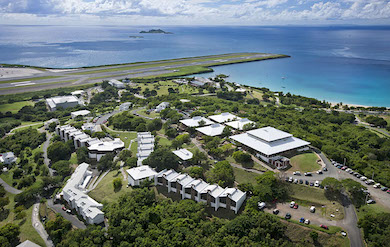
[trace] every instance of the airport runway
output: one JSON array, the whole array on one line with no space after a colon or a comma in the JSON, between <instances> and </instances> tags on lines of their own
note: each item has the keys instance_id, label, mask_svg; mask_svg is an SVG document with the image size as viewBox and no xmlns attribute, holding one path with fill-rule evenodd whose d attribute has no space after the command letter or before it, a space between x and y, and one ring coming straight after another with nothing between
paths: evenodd
<instances>
[{"instance_id":1,"label":"airport runway","mask_svg":"<svg viewBox=\"0 0 390 247\"><path fill-rule=\"evenodd\" d=\"M173 60L145 62L141 63L117 65L101 67L81 68L54 72L47 70L42 73L36 74L31 76L0 79L0 95L11 94L57 88L62 87L68 87L96 83L100 82L105 79L114 79L135 78L161 75L177 72L178 68L190 66L217 66L221 63L235 63L236 61L247 60L249 62L254 59L261 59L274 56L278 54L247 53L241 54L233 54L215 55L202 57L177 59ZM198 61L201 59L210 59L205 61ZM43 78L56 76L58 78ZM148 68L139 68L141 66Z\"/></svg>"}]
</instances>

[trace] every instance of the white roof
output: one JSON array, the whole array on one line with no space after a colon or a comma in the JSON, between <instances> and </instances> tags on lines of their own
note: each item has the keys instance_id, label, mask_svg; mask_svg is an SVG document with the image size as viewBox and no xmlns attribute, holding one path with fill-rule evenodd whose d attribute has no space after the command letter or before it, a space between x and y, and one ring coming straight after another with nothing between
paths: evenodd
<instances>
[{"instance_id":1,"label":"white roof","mask_svg":"<svg viewBox=\"0 0 390 247\"><path fill-rule=\"evenodd\" d=\"M31 240L25 240L25 241L15 247L40 247L39 245L35 244L36 243L29 241Z\"/></svg>"},{"instance_id":2,"label":"white roof","mask_svg":"<svg viewBox=\"0 0 390 247\"><path fill-rule=\"evenodd\" d=\"M160 172L158 175L159 177L163 177L166 176L164 177L168 180L166 181L170 181L172 180L178 176L181 175L175 171L171 169L172 170L164 171Z\"/></svg>"},{"instance_id":3,"label":"white roof","mask_svg":"<svg viewBox=\"0 0 390 247\"><path fill-rule=\"evenodd\" d=\"M203 120L206 123L203 125L209 125L214 123L214 122L204 117L198 116L188 119L180 120L181 123L188 127L197 127L201 124L198 123Z\"/></svg>"},{"instance_id":4,"label":"white roof","mask_svg":"<svg viewBox=\"0 0 390 247\"><path fill-rule=\"evenodd\" d=\"M200 182L202 183L199 183L194 187L195 191L200 192L205 189L205 188L209 186L209 184L203 181Z\"/></svg>"},{"instance_id":5,"label":"white roof","mask_svg":"<svg viewBox=\"0 0 390 247\"><path fill-rule=\"evenodd\" d=\"M120 148L124 148L124 142L122 141L118 138L117 138L112 141L106 141L98 143L93 144L88 147L89 150L95 150L103 152L111 152L115 150Z\"/></svg>"},{"instance_id":6,"label":"white roof","mask_svg":"<svg viewBox=\"0 0 390 247\"><path fill-rule=\"evenodd\" d=\"M253 135L249 134L250 130L248 132L232 136L230 138L266 155L272 155L284 152L290 150L302 147L311 144L305 141L298 138L293 137L289 134L290 136L286 138L280 139L275 140L277 141L268 142ZM268 138L269 140L273 140L276 138L272 138L272 136L266 136L263 138ZM281 136L287 136L285 135L278 135Z\"/></svg>"},{"instance_id":7,"label":"white roof","mask_svg":"<svg viewBox=\"0 0 390 247\"><path fill-rule=\"evenodd\" d=\"M228 121L232 121L237 119L241 119L241 118L234 115L228 112L224 112L226 113L222 113L217 115L214 115L207 117L214 121L220 123L226 122Z\"/></svg>"},{"instance_id":8,"label":"white roof","mask_svg":"<svg viewBox=\"0 0 390 247\"><path fill-rule=\"evenodd\" d=\"M180 102L185 103L187 103L191 101L192 100L184 99L180 99Z\"/></svg>"},{"instance_id":9,"label":"white roof","mask_svg":"<svg viewBox=\"0 0 390 247\"><path fill-rule=\"evenodd\" d=\"M171 151L181 159L184 160L188 160L192 158L193 156L193 155L189 150L185 149L181 149L177 150Z\"/></svg>"},{"instance_id":10,"label":"white roof","mask_svg":"<svg viewBox=\"0 0 390 247\"><path fill-rule=\"evenodd\" d=\"M196 130L208 136L216 136L221 135L225 127L224 125L220 124L213 124L213 125L202 127L196 128Z\"/></svg>"},{"instance_id":11,"label":"white roof","mask_svg":"<svg viewBox=\"0 0 390 247\"><path fill-rule=\"evenodd\" d=\"M126 170L127 172L134 180L138 180L146 178L157 175L157 172L150 167L146 165L141 165L143 166L136 167Z\"/></svg>"},{"instance_id":12,"label":"white roof","mask_svg":"<svg viewBox=\"0 0 390 247\"><path fill-rule=\"evenodd\" d=\"M242 119L226 123L226 125L230 126L235 129L243 130L244 125L254 123L254 122L246 118L244 118Z\"/></svg>"},{"instance_id":13,"label":"white roof","mask_svg":"<svg viewBox=\"0 0 390 247\"><path fill-rule=\"evenodd\" d=\"M247 132L248 134L261 139L265 141L270 142L293 136L292 135L292 134L276 129L272 127L268 126L263 128L252 130Z\"/></svg>"},{"instance_id":14,"label":"white roof","mask_svg":"<svg viewBox=\"0 0 390 247\"><path fill-rule=\"evenodd\" d=\"M77 97L73 96L56 96L58 97L54 97L46 99L47 103L50 105L54 104L54 106L58 104L65 103L69 103L73 102L77 103L79 102Z\"/></svg>"},{"instance_id":15,"label":"white roof","mask_svg":"<svg viewBox=\"0 0 390 247\"><path fill-rule=\"evenodd\" d=\"M246 89L242 88L238 88L234 91L239 92L246 92Z\"/></svg>"},{"instance_id":16,"label":"white roof","mask_svg":"<svg viewBox=\"0 0 390 247\"><path fill-rule=\"evenodd\" d=\"M228 197L232 199L232 200L236 202L240 200L242 197L246 197L246 193L241 191L241 190L234 188L226 188L220 196L221 197Z\"/></svg>"},{"instance_id":17,"label":"white roof","mask_svg":"<svg viewBox=\"0 0 390 247\"><path fill-rule=\"evenodd\" d=\"M71 112L71 115L74 116L80 116L78 115L84 116L90 114L90 111L88 110L78 110L80 111Z\"/></svg>"},{"instance_id":18,"label":"white roof","mask_svg":"<svg viewBox=\"0 0 390 247\"><path fill-rule=\"evenodd\" d=\"M190 183L194 181L194 179L187 174L183 174L186 176L179 178L181 179L179 179L176 181L184 187Z\"/></svg>"},{"instance_id":19,"label":"white roof","mask_svg":"<svg viewBox=\"0 0 390 247\"><path fill-rule=\"evenodd\" d=\"M74 96L75 95L80 95L84 93L84 91L82 90L77 90L70 93Z\"/></svg>"}]
</instances>

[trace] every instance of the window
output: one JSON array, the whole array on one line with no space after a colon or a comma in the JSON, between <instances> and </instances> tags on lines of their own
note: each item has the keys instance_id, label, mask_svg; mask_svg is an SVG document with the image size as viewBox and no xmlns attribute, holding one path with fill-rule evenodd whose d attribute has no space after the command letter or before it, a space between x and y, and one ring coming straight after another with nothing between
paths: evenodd
<instances>
[{"instance_id":1,"label":"window","mask_svg":"<svg viewBox=\"0 0 390 247\"><path fill-rule=\"evenodd\" d=\"M219 198L220 203L222 203L226 204L226 197L223 197Z\"/></svg>"},{"instance_id":2,"label":"window","mask_svg":"<svg viewBox=\"0 0 390 247\"><path fill-rule=\"evenodd\" d=\"M185 193L190 194L191 194L191 188L186 188L185 191Z\"/></svg>"},{"instance_id":3,"label":"window","mask_svg":"<svg viewBox=\"0 0 390 247\"><path fill-rule=\"evenodd\" d=\"M207 193L202 193L201 196L202 201L203 200L207 200Z\"/></svg>"}]
</instances>

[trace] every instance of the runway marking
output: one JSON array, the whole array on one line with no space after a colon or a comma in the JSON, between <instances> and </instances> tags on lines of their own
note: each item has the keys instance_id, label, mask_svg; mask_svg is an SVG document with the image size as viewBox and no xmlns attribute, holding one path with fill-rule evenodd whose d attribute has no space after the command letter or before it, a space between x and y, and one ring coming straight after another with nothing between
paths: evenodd
<instances>
[{"instance_id":1,"label":"runway marking","mask_svg":"<svg viewBox=\"0 0 390 247\"><path fill-rule=\"evenodd\" d=\"M20 82L10 83L10 84L17 87L20 86L24 86L37 84L35 82L27 81L22 81L24 82Z\"/></svg>"}]
</instances>

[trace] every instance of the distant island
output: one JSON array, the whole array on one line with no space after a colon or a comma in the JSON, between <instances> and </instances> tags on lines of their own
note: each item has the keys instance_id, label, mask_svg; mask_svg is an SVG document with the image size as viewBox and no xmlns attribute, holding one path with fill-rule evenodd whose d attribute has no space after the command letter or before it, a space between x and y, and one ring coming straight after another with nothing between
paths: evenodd
<instances>
[{"instance_id":1,"label":"distant island","mask_svg":"<svg viewBox=\"0 0 390 247\"><path fill-rule=\"evenodd\" d=\"M159 34L174 34L171 32L167 32L163 30L159 29L152 29L148 31L142 31L139 33L144 33Z\"/></svg>"},{"instance_id":2,"label":"distant island","mask_svg":"<svg viewBox=\"0 0 390 247\"><path fill-rule=\"evenodd\" d=\"M129 38L136 38L134 39L141 38L145 38L142 36L129 36Z\"/></svg>"}]
</instances>

